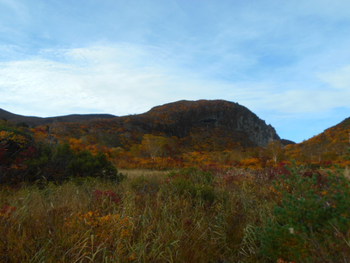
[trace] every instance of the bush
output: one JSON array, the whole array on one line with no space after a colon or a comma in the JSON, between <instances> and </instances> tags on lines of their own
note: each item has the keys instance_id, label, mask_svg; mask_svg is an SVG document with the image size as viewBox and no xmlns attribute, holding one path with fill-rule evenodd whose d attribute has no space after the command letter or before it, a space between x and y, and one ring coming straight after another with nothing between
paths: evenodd
<instances>
[{"instance_id":1,"label":"bush","mask_svg":"<svg viewBox=\"0 0 350 263\"><path fill-rule=\"evenodd\" d=\"M187 168L176 171L169 173L169 177L170 179L179 178L183 178L188 180L196 184L212 184L214 180L214 177L212 173L205 171L200 170L196 168Z\"/></svg>"},{"instance_id":2,"label":"bush","mask_svg":"<svg viewBox=\"0 0 350 263\"><path fill-rule=\"evenodd\" d=\"M5 125L0 123L0 164L3 168L6 167L8 168L14 164L16 164L23 160L26 157L24 153L33 146L34 141L32 137L26 132L10 126Z\"/></svg>"},{"instance_id":3,"label":"bush","mask_svg":"<svg viewBox=\"0 0 350 263\"><path fill-rule=\"evenodd\" d=\"M130 185L131 189L140 195L149 194L155 194L159 191L160 187L160 181L156 179L158 178L153 177L139 176L131 179Z\"/></svg>"},{"instance_id":4,"label":"bush","mask_svg":"<svg viewBox=\"0 0 350 263\"><path fill-rule=\"evenodd\" d=\"M346 240L350 230L350 182L340 173L336 175L332 174L324 175L318 172L302 172L294 171L290 175L279 179L276 183L275 189L280 192L282 198L274 210L274 218L267 221L266 225L259 229L260 234L259 238L261 246L261 255L266 259L275 261L280 258L291 261L304 262L343 262L342 259L350 257L349 247Z\"/></svg>"},{"instance_id":5,"label":"bush","mask_svg":"<svg viewBox=\"0 0 350 263\"><path fill-rule=\"evenodd\" d=\"M4 122L0 122L0 184L17 184L23 182L32 182L40 180L60 182L72 177L98 177L119 182L125 177L117 171L117 170L104 154L100 153L95 156L87 151L74 152L68 144L61 144L53 145L36 143L32 135L29 130L23 127L16 127Z\"/></svg>"},{"instance_id":6,"label":"bush","mask_svg":"<svg viewBox=\"0 0 350 263\"><path fill-rule=\"evenodd\" d=\"M184 169L170 173L168 182L169 181L171 188L176 194L183 195L188 195L193 198L197 198L203 201L210 203L214 202L217 196L213 186L214 176L209 172L202 171L198 169L192 168Z\"/></svg>"},{"instance_id":7,"label":"bush","mask_svg":"<svg viewBox=\"0 0 350 263\"><path fill-rule=\"evenodd\" d=\"M27 129L17 128L10 124L6 122L0 122L0 183L16 183L21 180L22 177L27 168L26 164L27 160L33 158L36 152L35 141Z\"/></svg>"},{"instance_id":8,"label":"bush","mask_svg":"<svg viewBox=\"0 0 350 263\"><path fill-rule=\"evenodd\" d=\"M59 182L72 177L98 177L119 182L124 178L124 175L118 172L117 170L104 154L100 153L94 157L89 151L74 152L68 144L60 144L53 147L49 147L46 145L42 145L39 155L28 163L29 166L27 179L31 180L31 181L43 178L48 181L55 181Z\"/></svg>"}]
</instances>

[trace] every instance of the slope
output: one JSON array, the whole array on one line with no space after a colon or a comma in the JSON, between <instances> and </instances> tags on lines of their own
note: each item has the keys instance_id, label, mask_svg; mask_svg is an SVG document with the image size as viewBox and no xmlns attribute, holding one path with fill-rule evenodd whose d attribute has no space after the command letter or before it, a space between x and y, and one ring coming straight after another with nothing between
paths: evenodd
<instances>
[{"instance_id":1,"label":"slope","mask_svg":"<svg viewBox=\"0 0 350 263\"><path fill-rule=\"evenodd\" d=\"M51 117L45 118L30 116L25 116L14 114L10 112L0 109L0 119L6 120L14 123L26 125L31 126L35 126L47 124L50 124L54 122L78 122L91 120L96 119L105 119L112 118L116 117L114 115L106 114L75 114L63 116Z\"/></svg>"},{"instance_id":2,"label":"slope","mask_svg":"<svg viewBox=\"0 0 350 263\"><path fill-rule=\"evenodd\" d=\"M313 137L306 141L299 144L286 146L287 155L294 159L305 161L315 161L319 162L322 161L345 160L350 157L349 155L350 143L350 117L340 123L332 127L327 129L322 133L318 135Z\"/></svg>"}]
</instances>

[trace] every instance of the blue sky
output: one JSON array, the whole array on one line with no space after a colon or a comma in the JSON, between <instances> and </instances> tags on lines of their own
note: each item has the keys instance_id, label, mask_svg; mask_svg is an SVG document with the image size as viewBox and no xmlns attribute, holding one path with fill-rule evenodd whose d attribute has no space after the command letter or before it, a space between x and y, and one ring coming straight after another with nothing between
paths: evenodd
<instances>
[{"instance_id":1,"label":"blue sky","mask_svg":"<svg viewBox=\"0 0 350 263\"><path fill-rule=\"evenodd\" d=\"M51 116L78 113L108 113L123 115L145 112L154 106L182 99L223 99L236 102L247 107L275 128L281 137L299 142L309 138L338 123L350 115L350 1L346 0L250 0L56 0L0 0L0 108L22 115Z\"/></svg>"}]
</instances>

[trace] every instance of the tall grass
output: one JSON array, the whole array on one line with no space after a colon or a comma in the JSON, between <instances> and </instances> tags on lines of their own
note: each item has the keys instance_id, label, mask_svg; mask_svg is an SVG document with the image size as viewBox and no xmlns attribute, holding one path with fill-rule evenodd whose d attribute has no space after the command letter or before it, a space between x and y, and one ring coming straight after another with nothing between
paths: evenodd
<instances>
[{"instance_id":1,"label":"tall grass","mask_svg":"<svg viewBox=\"0 0 350 263\"><path fill-rule=\"evenodd\" d=\"M283 201L283 193L278 192L273 176L267 173L259 174L230 171L214 176L210 173L189 169L170 173L130 172L128 178L118 185L97 178L72 180L58 185L50 183L44 186L29 185L18 188L1 187L0 195L0 262L218 262L286 262L293 260L293 254L284 248L285 256L271 253L271 246L279 246L268 238L273 231L270 221L275 223L278 218L274 209ZM349 235L335 224L332 232L342 240L334 247L334 251L339 251L346 255L343 251L349 243ZM327 248L323 248L323 243L316 243L324 253L329 253L331 242L327 242ZM311 257L308 253L304 262L321 262ZM268 249L268 255L263 254L262 248ZM308 237L310 242L319 240ZM327 236L331 228L327 228ZM344 260L335 262L348 262Z\"/></svg>"}]
</instances>

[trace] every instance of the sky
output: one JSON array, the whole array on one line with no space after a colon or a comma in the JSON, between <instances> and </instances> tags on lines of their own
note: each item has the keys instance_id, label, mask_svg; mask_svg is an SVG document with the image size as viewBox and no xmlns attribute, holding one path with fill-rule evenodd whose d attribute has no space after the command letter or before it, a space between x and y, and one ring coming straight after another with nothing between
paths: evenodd
<instances>
[{"instance_id":1,"label":"sky","mask_svg":"<svg viewBox=\"0 0 350 263\"><path fill-rule=\"evenodd\" d=\"M145 112L155 106L179 100L220 99L236 102L245 106L274 127L281 138L300 142L320 133L350 116L350 0L114 0L0 0L0 108L17 114L46 117L78 113L110 113L118 116Z\"/></svg>"}]
</instances>

